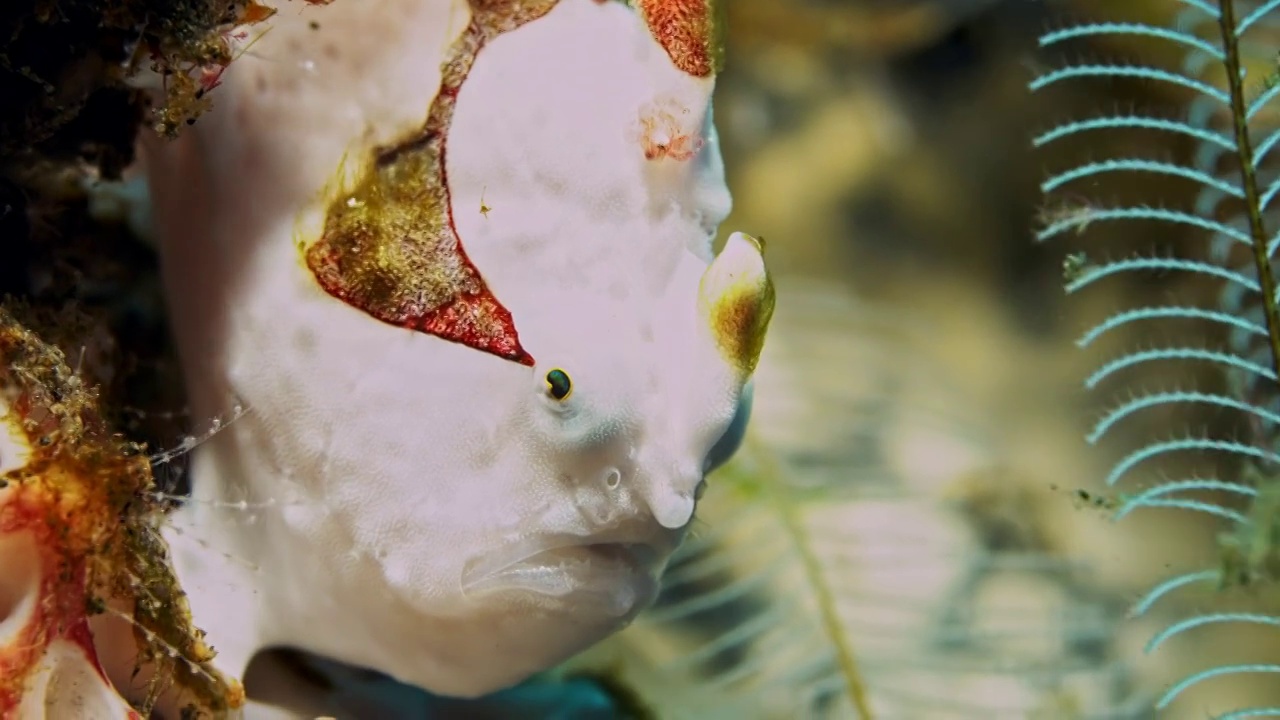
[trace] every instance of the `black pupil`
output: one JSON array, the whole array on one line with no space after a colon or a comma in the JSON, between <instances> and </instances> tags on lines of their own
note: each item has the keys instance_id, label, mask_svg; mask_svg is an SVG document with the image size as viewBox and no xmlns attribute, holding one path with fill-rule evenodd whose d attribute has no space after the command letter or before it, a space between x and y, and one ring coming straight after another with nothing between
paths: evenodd
<instances>
[{"instance_id":1,"label":"black pupil","mask_svg":"<svg viewBox=\"0 0 1280 720\"><path fill-rule=\"evenodd\" d=\"M558 370L552 370L547 374L546 378L549 388L549 394L557 400L564 399L570 393L570 380L565 372Z\"/></svg>"}]
</instances>

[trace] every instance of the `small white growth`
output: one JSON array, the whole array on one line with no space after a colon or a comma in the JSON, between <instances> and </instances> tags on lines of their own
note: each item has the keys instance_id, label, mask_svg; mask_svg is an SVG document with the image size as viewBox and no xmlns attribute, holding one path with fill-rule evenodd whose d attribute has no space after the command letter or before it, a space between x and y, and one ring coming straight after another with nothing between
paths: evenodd
<instances>
[{"instance_id":1,"label":"small white growth","mask_svg":"<svg viewBox=\"0 0 1280 720\"><path fill-rule=\"evenodd\" d=\"M215 676L199 664L184 655L182 651L146 627L138 623L131 613L124 612L109 604L104 607L104 613L125 622L137 633L143 637L147 646L158 650L170 659L185 666L192 675L208 681L216 686L221 683L222 679ZM140 581L134 577L135 589L139 589ZM85 716L86 720L91 716Z\"/></svg>"},{"instance_id":2,"label":"small white growth","mask_svg":"<svg viewBox=\"0 0 1280 720\"><path fill-rule=\"evenodd\" d=\"M182 504L187 503L197 503L216 508L245 512L253 510L275 509L291 504L303 504L302 500L288 503L282 502L274 498L269 498L265 500L251 503L247 500L231 501L223 501L195 499L185 495L172 494L154 490L147 495L158 501Z\"/></svg>"},{"instance_id":3,"label":"small white growth","mask_svg":"<svg viewBox=\"0 0 1280 720\"><path fill-rule=\"evenodd\" d=\"M164 450L154 454L150 458L152 466L164 464L189 453L197 447L210 439L244 415L246 411L242 404L236 403L231 409L229 417L225 420L219 416L215 416L210 420L209 427L197 434L184 436L176 447Z\"/></svg>"}]
</instances>

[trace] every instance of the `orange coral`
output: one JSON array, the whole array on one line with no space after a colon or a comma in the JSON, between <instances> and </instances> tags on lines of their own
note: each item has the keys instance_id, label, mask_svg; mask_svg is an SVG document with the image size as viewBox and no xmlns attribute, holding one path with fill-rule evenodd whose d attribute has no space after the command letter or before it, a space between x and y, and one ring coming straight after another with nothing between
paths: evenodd
<instances>
[{"instance_id":1,"label":"orange coral","mask_svg":"<svg viewBox=\"0 0 1280 720\"><path fill-rule=\"evenodd\" d=\"M208 664L214 654L190 624L185 599L172 574L154 523L159 516L148 458L142 448L111 432L98 411L96 393L66 362L62 352L40 339L0 306L0 357L5 360L0 376L0 421L13 440L0 464L0 536L5 561L25 572L38 592L38 600L17 631L0 641L0 720L16 719L30 682L57 643L72 643L109 687L95 651L89 625L90 616L116 604L132 608L140 664L150 665L157 672L140 710L147 712L167 682L174 679L198 705L192 710L218 713L243 702L241 689L224 681ZM12 615L24 609L17 605L0 610ZM35 553L21 552L34 545Z\"/></svg>"}]
</instances>

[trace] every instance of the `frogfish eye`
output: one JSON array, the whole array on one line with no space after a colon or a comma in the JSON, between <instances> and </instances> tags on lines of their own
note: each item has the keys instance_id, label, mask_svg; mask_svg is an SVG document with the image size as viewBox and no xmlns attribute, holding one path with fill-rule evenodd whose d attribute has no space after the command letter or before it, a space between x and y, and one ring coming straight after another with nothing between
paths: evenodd
<instances>
[{"instance_id":1,"label":"frogfish eye","mask_svg":"<svg viewBox=\"0 0 1280 720\"><path fill-rule=\"evenodd\" d=\"M558 401L564 401L572 394L572 384L569 376L563 369L555 368L549 371L545 377L547 393L550 397Z\"/></svg>"}]
</instances>

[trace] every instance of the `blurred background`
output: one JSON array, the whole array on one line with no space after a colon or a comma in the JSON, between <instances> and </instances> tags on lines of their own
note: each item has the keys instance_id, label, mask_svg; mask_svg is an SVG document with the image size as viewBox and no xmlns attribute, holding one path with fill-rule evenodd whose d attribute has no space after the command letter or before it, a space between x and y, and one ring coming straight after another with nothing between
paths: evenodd
<instances>
[{"instance_id":1,"label":"blurred background","mask_svg":"<svg viewBox=\"0 0 1280 720\"><path fill-rule=\"evenodd\" d=\"M1219 563L1215 538L1222 526L1187 512L1141 511L1113 523L1118 497L1101 482L1112 464L1143 441L1230 423L1226 414L1158 412L1131 419L1111 441L1090 447L1083 437L1106 411L1140 391L1221 382L1187 367L1154 367L1128 382L1086 393L1083 379L1117 353L1181 337L1185 326L1164 335L1117 335L1083 351L1075 343L1089 327L1117 310L1167 301L1213 298L1218 286L1173 275L1118 278L1068 297L1063 289L1066 256L1080 251L1115 258L1135 253L1203 256L1205 239L1147 223L1097 223L1039 245L1034 232L1093 203L1191 208L1195 185L1129 175L1077 184L1078 196L1041 197L1040 181L1074 163L1118 155L1187 161L1191 145L1124 133L1032 151L1032 138L1060 122L1128 109L1172 117L1184 113L1192 93L1153 83L1121 81L1070 83L1034 94L1027 87L1037 73L1072 62L1150 63L1176 70L1182 60L1170 44L1126 36L1039 50L1038 35L1083 19L1146 21L1172 26L1183 4L1166 0L729 0L729 67L718 85L716 113L736 208L724 228L762 234L780 284L778 312L758 377L753 439L707 496L700 539L673 572L664 604L616 642L614 661L662 700L659 716L854 717L848 657L855 659L869 708L880 718L1156 718L1152 703L1175 681L1220 662L1275 662L1276 636L1227 626L1175 638L1148 656L1143 647L1155 633L1190 612L1274 606L1275 597L1193 594L1139 619L1126 617L1133 603L1163 578ZM1188 690L1157 717L1200 719L1242 707L1280 703L1273 676L1259 674L1209 680ZM804 498L798 511L811 548L797 547L774 511L757 516L759 485L730 476L777 473ZM1183 460L1160 469L1172 476L1210 476L1218 467ZM681 700L669 688L689 672L701 678ZM812 592L815 576L828 583L833 609ZM1192 345L1216 342L1213 329L1193 328ZM816 556L816 574L804 569L805 554ZM831 628L841 628L847 642L832 643Z\"/></svg>"},{"instance_id":2,"label":"blurred background","mask_svg":"<svg viewBox=\"0 0 1280 720\"><path fill-rule=\"evenodd\" d=\"M1101 482L1111 464L1142 440L1226 421L1221 417L1154 414L1129 422L1116 442L1091 447L1083 440L1092 423L1132 391L1197 383L1183 368L1155 371L1138 386L1086 392L1081 381L1105 359L1151 339L1118 336L1084 352L1074 343L1089 326L1116 310L1168 299L1212 297L1217 287L1172 276L1117 279L1070 298L1063 291L1064 257L1081 249L1118 258L1133 251L1181 254L1198 241L1161 227L1099 225L1040 246L1034 231L1092 202L1134 200L1169 207L1189 206L1195 188L1148 178L1093 182L1076 201L1045 203L1038 185L1053 171L1113 152L1185 160L1190 146L1129 147L1123 134L1092 146L1068 143L1033 152L1032 137L1058 122L1122 108L1183 108L1190 98L1165 86L1125 81L1084 83L1032 94L1027 85L1037 72L1072 61L1120 60L1177 66L1169 46L1124 36L1040 52L1035 38L1046 29L1097 17L1169 23L1181 5L1173 0L727 0L729 56L715 111L736 209L723 228L764 236L780 289L777 314L758 376L752 435L737 460L713 479L692 541L672 570L659 605L630 629L572 665L630 698L636 712L671 718L856 717L859 705L886 719L1145 718L1168 684L1214 662L1275 662L1280 646L1266 633L1219 629L1172 640L1153 656L1142 652L1147 640L1182 612L1265 604L1268 598L1192 595L1142 620L1125 618L1130 606L1154 584L1176 572L1215 564L1217 525L1184 513L1146 512L1113 523L1116 498ZM115 359L107 393L129 431L170 446L181 431L162 410L182 407L166 347L153 256L131 233L124 209L87 204L76 180L62 170L38 176L9 173L0 187L4 202L0 288L50 300L72 297L102 317L100 353ZM1213 680L1189 690L1160 717L1198 719L1239 706L1280 704L1280 687L1261 674ZM128 145L81 130L41 149L55 165L89 147ZM128 162L124 150L90 157L106 175ZM99 110L138 121L137 108L122 100Z\"/></svg>"}]
</instances>

